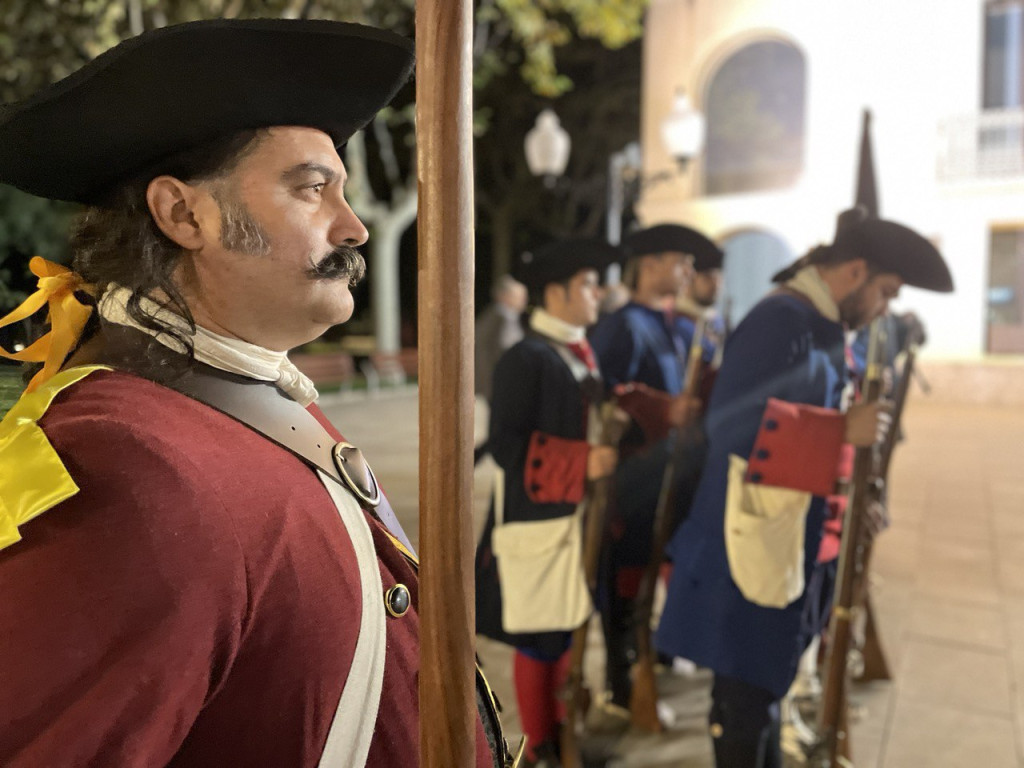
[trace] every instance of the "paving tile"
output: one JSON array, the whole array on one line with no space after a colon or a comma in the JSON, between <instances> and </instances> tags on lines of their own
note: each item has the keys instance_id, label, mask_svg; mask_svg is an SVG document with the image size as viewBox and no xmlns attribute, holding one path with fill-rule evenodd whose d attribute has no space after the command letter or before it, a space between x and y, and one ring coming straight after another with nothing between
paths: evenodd
<instances>
[{"instance_id":1,"label":"paving tile","mask_svg":"<svg viewBox=\"0 0 1024 768\"><path fill-rule=\"evenodd\" d=\"M887 577L882 583L873 585L871 593L877 626L880 636L882 648L893 674L897 675L902 663L902 656L904 647L903 638L905 627L910 611L910 607L915 596L915 588L912 582L894 580Z\"/></svg>"},{"instance_id":2,"label":"paving tile","mask_svg":"<svg viewBox=\"0 0 1024 768\"><path fill-rule=\"evenodd\" d=\"M1001 768L1018 765L1014 739L1024 745L1024 551L1024 462L1020 462L1024 417L1005 409L953 408L922 399L912 401L907 412L908 440L895 454L890 501L894 519L892 528L878 541L872 568L876 581L872 591L884 648L895 675L894 683L853 687L853 697L867 707L853 727L853 747L857 768ZM364 449L406 528L416 532L418 419L414 392L374 400L340 401L325 408L347 437ZM709 679L704 671L691 681L660 680L665 696L680 717L676 729L662 738L630 735L611 742L621 768L709 768L712 762L705 724ZM520 731L511 679L511 649L480 638L479 651L505 708L505 721L511 735ZM602 679L604 655L596 622L588 644L586 676L593 685ZM487 508L492 467L478 467L474 492L477 529Z\"/></svg>"},{"instance_id":3,"label":"paving tile","mask_svg":"<svg viewBox=\"0 0 1024 768\"><path fill-rule=\"evenodd\" d=\"M912 604L904 636L948 641L959 644L977 646L988 649L1003 650L1008 648L1003 612L997 608L926 597L918 597Z\"/></svg>"},{"instance_id":4,"label":"paving tile","mask_svg":"<svg viewBox=\"0 0 1024 768\"><path fill-rule=\"evenodd\" d=\"M946 599L996 605L1000 599L994 559L994 551L991 539L970 538L966 536L932 537L926 533L916 574L916 585L918 593Z\"/></svg>"},{"instance_id":5,"label":"paving tile","mask_svg":"<svg viewBox=\"0 0 1024 768\"><path fill-rule=\"evenodd\" d=\"M891 732L883 752L882 768L1017 768L1018 764L1013 722L1008 718L963 711L936 704L914 702L900 698L896 706Z\"/></svg>"},{"instance_id":6,"label":"paving tile","mask_svg":"<svg viewBox=\"0 0 1024 768\"><path fill-rule=\"evenodd\" d=\"M946 545L988 549L991 551L995 536L995 527L987 521L973 520L969 518L959 519L946 518L942 519L926 518L922 530L923 542L930 547L938 547Z\"/></svg>"},{"instance_id":7,"label":"paving tile","mask_svg":"<svg viewBox=\"0 0 1024 768\"><path fill-rule=\"evenodd\" d=\"M1002 653L982 652L950 644L908 636L904 637L903 662L899 671L899 699L934 704L940 701L943 705L1010 718L1012 708L1010 676L1011 670L1009 659Z\"/></svg>"},{"instance_id":8,"label":"paving tile","mask_svg":"<svg viewBox=\"0 0 1024 768\"><path fill-rule=\"evenodd\" d=\"M1024 595L1024 563L1017 561L1007 561L1003 560L998 563L997 570L997 577L999 585L1005 592L1011 594Z\"/></svg>"},{"instance_id":9,"label":"paving tile","mask_svg":"<svg viewBox=\"0 0 1024 768\"><path fill-rule=\"evenodd\" d=\"M989 495L993 511L996 516L1003 516L1019 520L1024 517L1024 482L1018 483L996 483L990 488Z\"/></svg>"},{"instance_id":10,"label":"paving tile","mask_svg":"<svg viewBox=\"0 0 1024 768\"><path fill-rule=\"evenodd\" d=\"M915 576L920 563L922 547L920 532L906 527L898 527L894 526L884 532L876 541L872 556L871 568L873 573L884 573L886 577L911 578Z\"/></svg>"}]
</instances>

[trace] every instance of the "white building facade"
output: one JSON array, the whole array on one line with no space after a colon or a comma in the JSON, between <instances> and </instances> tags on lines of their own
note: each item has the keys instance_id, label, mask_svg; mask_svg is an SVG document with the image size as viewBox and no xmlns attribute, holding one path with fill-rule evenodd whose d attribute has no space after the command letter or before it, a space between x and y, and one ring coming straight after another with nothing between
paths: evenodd
<instances>
[{"instance_id":1,"label":"white building facade","mask_svg":"<svg viewBox=\"0 0 1024 768\"><path fill-rule=\"evenodd\" d=\"M769 288L769 275L818 243L831 241L836 214L853 203L863 108L871 109L875 171L881 215L913 227L937 243L950 265L957 291L949 296L905 288L895 308L915 310L930 330L925 355L936 361L1017 361L1024 352L1024 0L652 0L646 24L641 136L645 176L658 174L674 164L661 145L658 130L680 88L708 118L705 151L672 180L647 186L636 210L643 224L677 221L701 228L726 248L726 280L734 322Z\"/></svg>"}]
</instances>

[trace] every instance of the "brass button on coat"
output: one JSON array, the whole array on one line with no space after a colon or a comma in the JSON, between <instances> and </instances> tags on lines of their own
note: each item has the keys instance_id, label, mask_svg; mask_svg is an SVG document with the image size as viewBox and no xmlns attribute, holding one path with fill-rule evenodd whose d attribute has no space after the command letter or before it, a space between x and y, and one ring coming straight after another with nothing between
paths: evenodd
<instances>
[{"instance_id":1,"label":"brass button on coat","mask_svg":"<svg viewBox=\"0 0 1024 768\"><path fill-rule=\"evenodd\" d=\"M386 591L384 600L386 609L391 616L399 618L405 615L411 606L411 597L408 588L402 584L397 584Z\"/></svg>"}]
</instances>

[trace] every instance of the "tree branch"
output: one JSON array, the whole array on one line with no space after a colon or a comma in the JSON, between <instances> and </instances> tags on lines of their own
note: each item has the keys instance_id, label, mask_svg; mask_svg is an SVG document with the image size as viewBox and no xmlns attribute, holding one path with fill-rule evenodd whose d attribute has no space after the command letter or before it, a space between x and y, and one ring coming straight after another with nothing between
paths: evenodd
<instances>
[{"instance_id":1,"label":"tree branch","mask_svg":"<svg viewBox=\"0 0 1024 768\"><path fill-rule=\"evenodd\" d=\"M366 150L364 134L360 131L355 133L349 140L347 146L345 160L346 167L348 171L348 180L346 186L346 195L353 207L369 223L381 215L381 211L386 209L376 197L370 183L366 161Z\"/></svg>"},{"instance_id":2,"label":"tree branch","mask_svg":"<svg viewBox=\"0 0 1024 768\"><path fill-rule=\"evenodd\" d=\"M379 114L372 120L372 127L378 146L379 153L389 186L393 188L398 186L401 182L401 176L397 159L394 149L393 139L390 130Z\"/></svg>"}]
</instances>

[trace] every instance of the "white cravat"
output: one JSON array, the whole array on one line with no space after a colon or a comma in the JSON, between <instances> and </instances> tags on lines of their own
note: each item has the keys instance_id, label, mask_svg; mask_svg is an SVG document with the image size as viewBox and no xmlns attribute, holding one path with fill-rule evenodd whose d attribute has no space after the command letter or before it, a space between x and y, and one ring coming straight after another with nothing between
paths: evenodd
<instances>
[{"instance_id":1,"label":"white cravat","mask_svg":"<svg viewBox=\"0 0 1024 768\"><path fill-rule=\"evenodd\" d=\"M535 308L531 314L530 319L530 327L535 331L556 341L566 344L579 343L585 339L585 328L572 325L552 315L542 308Z\"/></svg>"},{"instance_id":2,"label":"white cravat","mask_svg":"<svg viewBox=\"0 0 1024 768\"><path fill-rule=\"evenodd\" d=\"M821 277L816 267L812 265L804 267L797 272L795 276L785 282L785 286L807 297L815 307L822 315L836 323L840 322L840 314L838 306L833 298L828 286Z\"/></svg>"},{"instance_id":3,"label":"white cravat","mask_svg":"<svg viewBox=\"0 0 1024 768\"><path fill-rule=\"evenodd\" d=\"M274 351L241 340L228 338L196 325L194 336L185 319L148 298L142 297L140 303L143 310L161 322L180 330L186 336L191 335L196 360L221 370L245 376L256 380L273 382L286 393L304 407L315 401L318 395L313 382L292 364L285 352ZM171 336L140 325L127 313L126 304L132 293L130 289L111 284L99 302L99 314L107 321L144 332L175 352L184 353L180 343Z\"/></svg>"}]
</instances>

